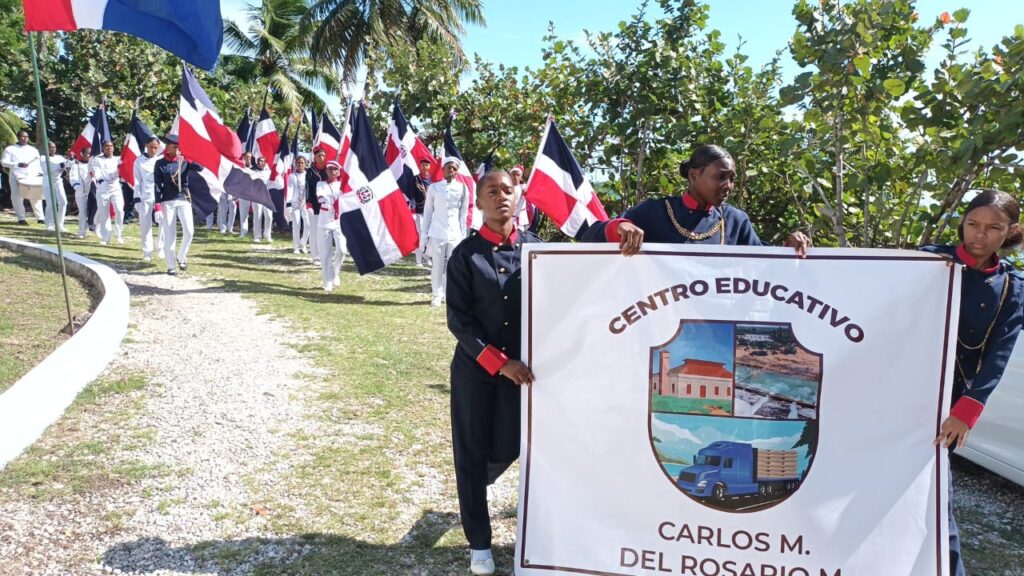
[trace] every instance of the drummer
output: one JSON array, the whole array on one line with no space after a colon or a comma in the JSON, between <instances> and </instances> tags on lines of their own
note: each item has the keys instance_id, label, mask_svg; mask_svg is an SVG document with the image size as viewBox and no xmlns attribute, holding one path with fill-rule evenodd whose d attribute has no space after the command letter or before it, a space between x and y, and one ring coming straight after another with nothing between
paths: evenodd
<instances>
[{"instance_id":1,"label":"drummer","mask_svg":"<svg viewBox=\"0 0 1024 576\"><path fill-rule=\"evenodd\" d=\"M41 172L40 163L40 155L37 149L29 144L29 132L22 128L17 135L17 142L4 149L0 163L8 170L12 204L19 225L27 225L24 201L20 190L19 181L37 176ZM45 224L42 199L38 198L31 201L32 212L38 223Z\"/></svg>"}]
</instances>

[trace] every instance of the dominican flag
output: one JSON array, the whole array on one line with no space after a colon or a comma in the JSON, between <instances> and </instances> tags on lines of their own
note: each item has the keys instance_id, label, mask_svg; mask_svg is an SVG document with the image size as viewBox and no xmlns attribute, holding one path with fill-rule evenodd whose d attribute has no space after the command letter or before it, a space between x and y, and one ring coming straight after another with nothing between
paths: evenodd
<instances>
[{"instance_id":1,"label":"dominican flag","mask_svg":"<svg viewBox=\"0 0 1024 576\"><path fill-rule=\"evenodd\" d=\"M552 219L562 232L573 238L584 222L589 224L608 219L607 213L571 151L558 131L553 119L549 117L525 193L525 198Z\"/></svg>"},{"instance_id":2,"label":"dominican flag","mask_svg":"<svg viewBox=\"0 0 1024 576\"><path fill-rule=\"evenodd\" d=\"M129 133L126 137L120 157L119 172L122 179L134 188L135 184L134 175L134 167L137 159L142 156L142 151L147 143L157 137L136 114L133 110Z\"/></svg>"},{"instance_id":3,"label":"dominican flag","mask_svg":"<svg viewBox=\"0 0 1024 576\"><path fill-rule=\"evenodd\" d=\"M223 24L219 1L207 0L23 0L26 31L68 31L80 29L99 29L127 33L157 45L190 63L212 71L220 53L223 40Z\"/></svg>"},{"instance_id":4,"label":"dominican flag","mask_svg":"<svg viewBox=\"0 0 1024 576\"><path fill-rule=\"evenodd\" d=\"M360 105L356 110L352 127L351 150L345 163L345 170L348 174L351 191L342 194L340 199L341 225L348 246L360 274L370 273L398 260L418 248L419 234L406 200L382 153L364 108Z\"/></svg>"},{"instance_id":5,"label":"dominican flag","mask_svg":"<svg viewBox=\"0 0 1024 576\"><path fill-rule=\"evenodd\" d=\"M355 122L356 110L356 106L352 105L348 110L344 132L340 140L341 144L338 156L338 160L342 167L341 172L341 188L343 192L347 192L351 191L349 184L349 174L346 167L352 152L351 146L353 126Z\"/></svg>"},{"instance_id":6,"label":"dominican flag","mask_svg":"<svg viewBox=\"0 0 1024 576\"><path fill-rule=\"evenodd\" d=\"M431 174L439 162L433 155L428 148L416 135L409 125L399 104L396 99L393 109L385 152L385 158L390 167L392 173L407 198L414 198L418 194L416 181L416 177L419 173L419 163L424 160L431 162Z\"/></svg>"},{"instance_id":7,"label":"dominican flag","mask_svg":"<svg viewBox=\"0 0 1024 576\"><path fill-rule=\"evenodd\" d=\"M223 123L211 101L187 68L183 70L179 117L177 121L180 152L191 160L203 166L204 170L198 173L206 181L213 204L208 211L200 215L204 217L214 209L221 192L225 191L235 197L258 203L273 209L274 205L265 183L252 172L242 169L241 153L242 145L234 131ZM193 188L193 203L197 201L197 189ZM190 185L197 179L191 178Z\"/></svg>"},{"instance_id":8,"label":"dominican flag","mask_svg":"<svg viewBox=\"0 0 1024 576\"><path fill-rule=\"evenodd\" d=\"M325 111L322 116L316 139L314 141L314 150L318 147L323 148L326 152L326 161L334 160L340 161L342 135Z\"/></svg>"},{"instance_id":9,"label":"dominican flag","mask_svg":"<svg viewBox=\"0 0 1024 576\"><path fill-rule=\"evenodd\" d=\"M247 107L243 117L236 128L235 132L240 142L243 143L243 153L249 151L247 147L252 131L252 120L250 111Z\"/></svg>"},{"instance_id":10,"label":"dominican flag","mask_svg":"<svg viewBox=\"0 0 1024 576\"><path fill-rule=\"evenodd\" d=\"M474 175L474 180L478 183L480 179L483 175L492 170L493 164L494 153L492 150L488 155L483 162L479 165L475 174Z\"/></svg>"},{"instance_id":11,"label":"dominican flag","mask_svg":"<svg viewBox=\"0 0 1024 576\"><path fill-rule=\"evenodd\" d=\"M80 153L88 147L93 155L99 155L102 150L102 145L103 141L112 140L104 106L100 105L96 109L88 122L72 146L70 150L72 156L80 159Z\"/></svg>"},{"instance_id":12,"label":"dominican flag","mask_svg":"<svg viewBox=\"0 0 1024 576\"><path fill-rule=\"evenodd\" d=\"M316 147L316 143L320 137L320 125L318 121L318 118L314 111L310 110L311 134L311 149Z\"/></svg>"},{"instance_id":13,"label":"dominican flag","mask_svg":"<svg viewBox=\"0 0 1024 576\"><path fill-rule=\"evenodd\" d=\"M471 208L468 212L467 217L467 227L474 229L479 229L483 222L482 212L475 206L476 181L466 165L452 137L450 126L445 130L444 141L444 157L454 157L460 159L460 165L455 178L467 186L469 204Z\"/></svg>"},{"instance_id":14,"label":"dominican flag","mask_svg":"<svg viewBox=\"0 0 1024 576\"><path fill-rule=\"evenodd\" d=\"M285 207L288 197L287 181L290 174L293 161L288 138L288 133L290 126L290 119L289 119L281 136L278 148L273 156L273 160L270 164L271 172L268 188L275 206L274 222L276 228L280 230L287 227L287 221Z\"/></svg>"},{"instance_id":15,"label":"dominican flag","mask_svg":"<svg viewBox=\"0 0 1024 576\"><path fill-rule=\"evenodd\" d=\"M268 166L272 164L275 155L280 145L280 138L273 121L267 109L263 108L260 117L253 130L255 146L252 151L253 155L253 160L262 157L266 159ZM271 169L273 175L273 167Z\"/></svg>"}]
</instances>

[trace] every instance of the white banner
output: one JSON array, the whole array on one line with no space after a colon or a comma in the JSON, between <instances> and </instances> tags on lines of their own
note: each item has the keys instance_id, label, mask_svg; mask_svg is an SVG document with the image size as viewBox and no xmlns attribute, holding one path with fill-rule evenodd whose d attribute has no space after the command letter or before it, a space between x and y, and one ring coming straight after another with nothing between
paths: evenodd
<instances>
[{"instance_id":1,"label":"white banner","mask_svg":"<svg viewBox=\"0 0 1024 576\"><path fill-rule=\"evenodd\" d=\"M646 244L643 254L623 258L612 245L524 245L523 351L538 380L524 392L519 524L515 563L518 576L566 574L740 576L944 576L948 574L947 455L932 444L948 406L953 367L960 288L960 268L929 254L888 250L814 249L806 259L797 259L791 249Z\"/></svg>"}]
</instances>

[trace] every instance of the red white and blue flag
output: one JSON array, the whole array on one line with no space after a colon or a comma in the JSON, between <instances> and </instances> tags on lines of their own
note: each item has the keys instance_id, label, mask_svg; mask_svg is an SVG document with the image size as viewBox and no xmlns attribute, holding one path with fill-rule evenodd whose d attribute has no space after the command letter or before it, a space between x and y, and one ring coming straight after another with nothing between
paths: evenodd
<instances>
[{"instance_id":1,"label":"red white and blue flag","mask_svg":"<svg viewBox=\"0 0 1024 576\"><path fill-rule=\"evenodd\" d=\"M468 188L468 198L471 209L467 211L467 227L478 230L483 223L482 213L476 206L475 200L476 190L476 181L470 172L455 143L449 126L445 131L444 140L444 157L454 157L460 159L459 168L454 179L463 183Z\"/></svg>"},{"instance_id":2,"label":"red white and blue flag","mask_svg":"<svg viewBox=\"0 0 1024 576\"><path fill-rule=\"evenodd\" d=\"M407 202L382 153L364 108L361 104L355 111L352 124L351 151L345 163L345 169L349 176L350 192L343 193L340 198L341 226L359 273L366 274L384 267L413 252L418 246L419 235Z\"/></svg>"},{"instance_id":3,"label":"red white and blue flag","mask_svg":"<svg viewBox=\"0 0 1024 576\"><path fill-rule=\"evenodd\" d=\"M479 165L475 174L474 175L474 179L477 184L482 176L493 169L493 163L494 153L492 150L488 155L483 162Z\"/></svg>"},{"instance_id":4,"label":"red white and blue flag","mask_svg":"<svg viewBox=\"0 0 1024 576\"><path fill-rule=\"evenodd\" d=\"M607 213L570 149L558 131L553 119L549 117L525 193L526 199L551 218L561 231L573 238L584 222L590 224L608 219Z\"/></svg>"},{"instance_id":5,"label":"red white and blue flag","mask_svg":"<svg viewBox=\"0 0 1024 576\"><path fill-rule=\"evenodd\" d=\"M418 194L416 177L419 173L419 164L425 160L431 163L431 174L439 162L431 153L429 149L417 136L409 125L396 98L393 109L392 117L389 127L388 138L385 150L385 159L389 165L392 173L406 197L412 199Z\"/></svg>"},{"instance_id":6,"label":"red white and blue flag","mask_svg":"<svg viewBox=\"0 0 1024 576\"><path fill-rule=\"evenodd\" d=\"M280 145L280 137L267 109L263 108L259 119L253 128L255 145L252 151L254 162L256 158L264 157L270 167L273 175L273 159Z\"/></svg>"},{"instance_id":7,"label":"red white and blue flag","mask_svg":"<svg viewBox=\"0 0 1024 576\"><path fill-rule=\"evenodd\" d=\"M190 63L208 70L212 70L220 53L223 41L223 23L219 1L213 0L23 0L26 31L68 31L80 29L98 29L127 33L157 45Z\"/></svg>"},{"instance_id":8,"label":"red white and blue flag","mask_svg":"<svg viewBox=\"0 0 1024 576\"><path fill-rule=\"evenodd\" d=\"M252 151L248 149L248 145L252 132L252 120L250 111L247 107L243 117L236 128L236 134L243 145L243 153L246 151Z\"/></svg>"},{"instance_id":9,"label":"red white and blue flag","mask_svg":"<svg viewBox=\"0 0 1024 576\"><path fill-rule=\"evenodd\" d=\"M318 132L313 143L314 151L319 147L324 149L326 153L326 161L332 160L341 161L339 155L341 151L341 145L342 135L330 119L325 111L322 115Z\"/></svg>"},{"instance_id":10,"label":"red white and blue flag","mask_svg":"<svg viewBox=\"0 0 1024 576\"><path fill-rule=\"evenodd\" d=\"M183 69L179 116L176 122L181 153L205 168L197 174L198 178L190 178L190 185L202 178L207 183L214 208L221 192L225 191L235 197L257 203L273 209L274 205L266 185L254 172L242 169L241 155L242 145L234 130L226 126L218 114L214 105L187 68ZM193 203L202 190L192 187Z\"/></svg>"},{"instance_id":11,"label":"red white and blue flag","mask_svg":"<svg viewBox=\"0 0 1024 576\"><path fill-rule=\"evenodd\" d=\"M351 154L352 136L353 126L355 122L356 109L356 105L350 105L347 109L346 121L344 131L340 139L340 147L338 155L338 160L341 165L341 188L343 192L351 191L349 184L349 175L346 167Z\"/></svg>"},{"instance_id":12,"label":"red white and blue flag","mask_svg":"<svg viewBox=\"0 0 1024 576\"><path fill-rule=\"evenodd\" d=\"M120 155L119 173L122 179L134 188L135 184L134 167L137 159L142 155L142 151L146 144L157 137L133 110L130 128Z\"/></svg>"},{"instance_id":13,"label":"red white and blue flag","mask_svg":"<svg viewBox=\"0 0 1024 576\"><path fill-rule=\"evenodd\" d=\"M80 159L80 153L88 147L93 155L100 155L102 148L102 142L111 140L111 136L104 106L100 105L96 109L78 137L71 147L70 152L73 157Z\"/></svg>"},{"instance_id":14,"label":"red white and blue flag","mask_svg":"<svg viewBox=\"0 0 1024 576\"><path fill-rule=\"evenodd\" d=\"M274 224L279 230L287 227L287 219L285 207L288 200L288 191L287 182L290 174L293 161L288 138L288 132L290 128L290 117L281 135L279 145L273 157L273 161L269 163L271 171L268 187L275 206Z\"/></svg>"}]
</instances>

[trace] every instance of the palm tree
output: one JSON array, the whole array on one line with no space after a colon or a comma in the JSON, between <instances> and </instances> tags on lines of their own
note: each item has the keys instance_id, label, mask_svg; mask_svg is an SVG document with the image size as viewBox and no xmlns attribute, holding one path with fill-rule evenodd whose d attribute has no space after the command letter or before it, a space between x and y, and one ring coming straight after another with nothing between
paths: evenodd
<instances>
[{"instance_id":1,"label":"palm tree","mask_svg":"<svg viewBox=\"0 0 1024 576\"><path fill-rule=\"evenodd\" d=\"M322 109L324 104L317 91L336 92L340 85L340 80L331 67L315 66L309 56L308 34L303 34L300 23L307 12L306 0L262 0L260 5L249 5L246 9L247 33L234 21L225 21L224 32L228 47L236 53L223 56L224 69L231 75L247 81L265 81L274 99L285 104L293 114L298 113L304 104Z\"/></svg>"},{"instance_id":2,"label":"palm tree","mask_svg":"<svg viewBox=\"0 0 1024 576\"><path fill-rule=\"evenodd\" d=\"M313 0L303 23L311 32L311 54L316 61L339 65L345 79L352 80L358 67L368 58L371 49L383 49L385 54L390 50L413 47L421 40L432 40L452 48L460 62L466 57L461 46L461 36L465 33L464 24L485 25L480 0Z\"/></svg>"}]
</instances>

